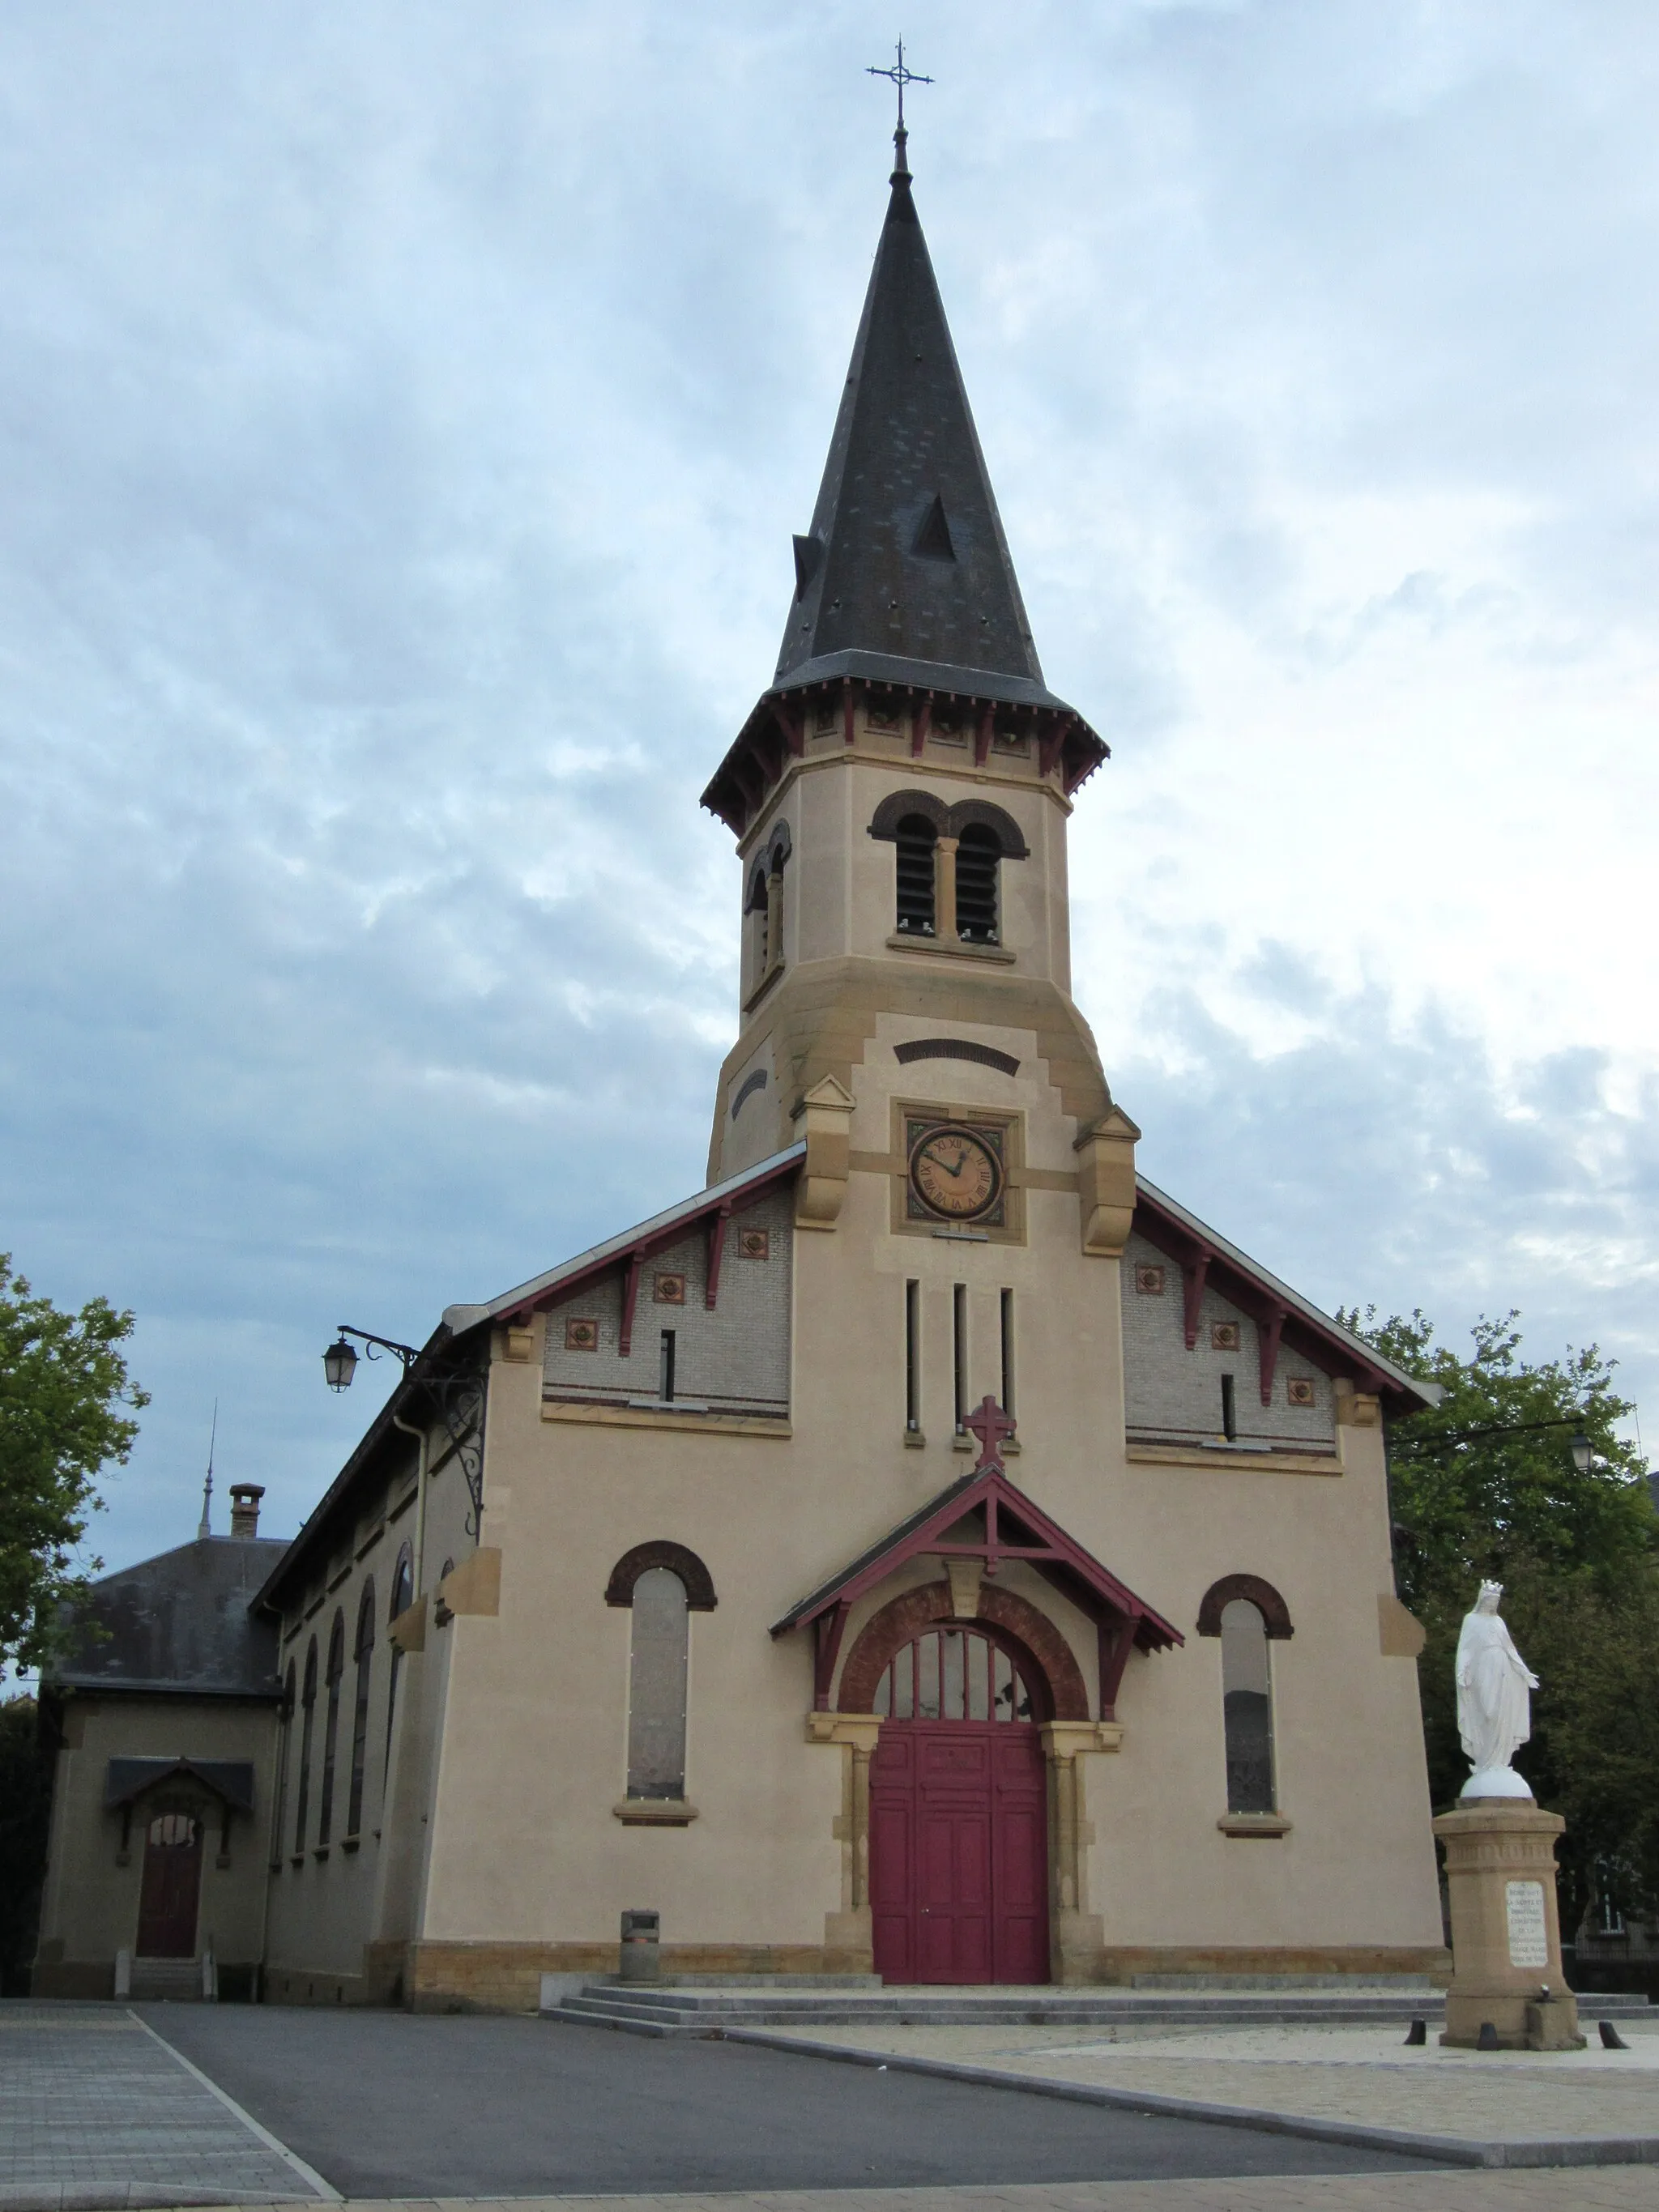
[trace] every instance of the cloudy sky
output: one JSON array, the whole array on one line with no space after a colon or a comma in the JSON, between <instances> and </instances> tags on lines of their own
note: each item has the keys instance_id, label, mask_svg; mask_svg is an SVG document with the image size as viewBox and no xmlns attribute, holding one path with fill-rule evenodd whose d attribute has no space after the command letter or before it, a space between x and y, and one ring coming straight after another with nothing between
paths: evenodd
<instances>
[{"instance_id":1,"label":"cloudy sky","mask_svg":"<svg viewBox=\"0 0 1659 2212\"><path fill-rule=\"evenodd\" d=\"M1599 1340L1659 1430L1659 1003L1652 987L1659 522L1659 15L1647 0L1232 0L1233 4L910 0L904 10L759 0L296 0L283 8L93 0L0 16L0 1248L60 1304L103 1292L138 1315L132 1364L155 1398L98 1540L115 1565L191 1534L216 1396L221 1481L262 1480L273 1534L295 1526L376 1403L377 1372L336 1401L317 1357L341 1319L419 1341L447 1302L489 1295L700 1186L714 1073L734 1029L737 867L699 790L770 672L884 204L890 92L863 74L901 28L934 84L911 95L916 191L1048 676L1113 742L1073 823L1077 988L1152 1176L1316 1299L1426 1308L1448 1334L1516 1304L1537 1352Z\"/></svg>"}]
</instances>

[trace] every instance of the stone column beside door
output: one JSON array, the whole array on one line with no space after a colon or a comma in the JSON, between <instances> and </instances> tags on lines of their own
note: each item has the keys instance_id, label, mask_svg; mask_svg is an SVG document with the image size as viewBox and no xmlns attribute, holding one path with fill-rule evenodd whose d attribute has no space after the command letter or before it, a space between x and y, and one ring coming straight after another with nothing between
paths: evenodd
<instances>
[{"instance_id":1,"label":"stone column beside door","mask_svg":"<svg viewBox=\"0 0 1659 2212\"><path fill-rule=\"evenodd\" d=\"M869 1884L870 1765L879 1738L880 1717L814 1711L806 1716L806 1740L811 1743L840 1746L842 1752L842 1808L833 1823L833 1832L842 1844L842 1894L840 1908L825 1914L824 1963L826 1972L868 1974L873 1972L873 1940Z\"/></svg>"},{"instance_id":2,"label":"stone column beside door","mask_svg":"<svg viewBox=\"0 0 1659 2212\"><path fill-rule=\"evenodd\" d=\"M1088 1910L1087 1852L1095 1833L1086 1814L1085 1756L1118 1750L1123 1727L1117 1723L1066 1721L1042 1723L1040 1729L1048 1772L1051 1972L1056 1984L1077 1985L1098 1981L1103 1946L1103 1917Z\"/></svg>"}]
</instances>

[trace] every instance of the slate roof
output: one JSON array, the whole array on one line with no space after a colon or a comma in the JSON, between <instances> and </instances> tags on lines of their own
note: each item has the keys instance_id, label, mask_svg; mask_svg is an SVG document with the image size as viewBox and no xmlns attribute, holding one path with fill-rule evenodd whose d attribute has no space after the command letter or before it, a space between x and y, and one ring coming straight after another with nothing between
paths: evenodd
<instances>
[{"instance_id":1,"label":"slate roof","mask_svg":"<svg viewBox=\"0 0 1659 2212\"><path fill-rule=\"evenodd\" d=\"M250 1613L251 1604L287 1546L284 1540L210 1535L105 1577L94 1583L88 1613L109 1632L103 1640L88 1638L46 1674L51 1686L83 1689L175 1692L207 1696L278 1696L276 1624Z\"/></svg>"},{"instance_id":2,"label":"slate roof","mask_svg":"<svg viewBox=\"0 0 1659 2212\"><path fill-rule=\"evenodd\" d=\"M845 674L890 674L900 665L900 682L938 683L983 696L1050 703L901 152L810 533L796 541L798 593L787 623L775 679L781 686Z\"/></svg>"}]
</instances>

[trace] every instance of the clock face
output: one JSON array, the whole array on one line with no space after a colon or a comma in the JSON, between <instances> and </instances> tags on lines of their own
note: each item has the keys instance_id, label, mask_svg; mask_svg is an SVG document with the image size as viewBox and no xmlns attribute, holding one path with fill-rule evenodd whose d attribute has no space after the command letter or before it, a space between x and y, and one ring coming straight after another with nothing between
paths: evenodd
<instances>
[{"instance_id":1,"label":"clock face","mask_svg":"<svg viewBox=\"0 0 1659 2212\"><path fill-rule=\"evenodd\" d=\"M994 1210L1002 1196L1003 1165L994 1149L981 1133L957 1124L942 1124L924 1131L912 1146L909 1164L910 1184L918 1200L933 1215L951 1220L974 1220Z\"/></svg>"}]
</instances>

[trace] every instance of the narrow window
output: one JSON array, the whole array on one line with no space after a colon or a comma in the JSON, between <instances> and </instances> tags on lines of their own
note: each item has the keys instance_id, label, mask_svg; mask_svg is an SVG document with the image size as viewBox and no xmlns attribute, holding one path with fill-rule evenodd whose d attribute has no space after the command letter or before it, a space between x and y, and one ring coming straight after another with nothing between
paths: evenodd
<instances>
[{"instance_id":1,"label":"narrow window","mask_svg":"<svg viewBox=\"0 0 1659 2212\"><path fill-rule=\"evenodd\" d=\"M900 821L894 833L896 853L896 933L930 936L935 934L935 827L925 816L910 815Z\"/></svg>"},{"instance_id":2,"label":"narrow window","mask_svg":"<svg viewBox=\"0 0 1659 2212\"><path fill-rule=\"evenodd\" d=\"M271 1845L273 1868L280 1863L283 1832L286 1820L293 1730L296 1703L296 1669L291 1660L285 1676L281 1711L281 1728Z\"/></svg>"},{"instance_id":3,"label":"narrow window","mask_svg":"<svg viewBox=\"0 0 1659 2212\"><path fill-rule=\"evenodd\" d=\"M672 1402L675 1394L676 1370L676 1330L665 1329L660 1332L659 1377L659 1398L664 1403Z\"/></svg>"},{"instance_id":4,"label":"narrow window","mask_svg":"<svg viewBox=\"0 0 1659 2212\"><path fill-rule=\"evenodd\" d=\"M372 1578L365 1585L359 1609L355 1652L356 1668L352 1745L347 1826L349 1835L358 1835L362 1823L374 1628L374 1595Z\"/></svg>"},{"instance_id":5,"label":"narrow window","mask_svg":"<svg viewBox=\"0 0 1659 2212\"><path fill-rule=\"evenodd\" d=\"M633 1587L627 1796L637 1799L678 1800L684 1797L688 1636L687 1591L679 1577L668 1568L653 1567L640 1574Z\"/></svg>"},{"instance_id":6,"label":"narrow window","mask_svg":"<svg viewBox=\"0 0 1659 2212\"><path fill-rule=\"evenodd\" d=\"M1236 1409L1235 1377L1230 1374L1224 1374L1220 1379L1222 1406L1222 1426L1224 1437L1230 1442L1235 1440L1237 1435Z\"/></svg>"},{"instance_id":7,"label":"narrow window","mask_svg":"<svg viewBox=\"0 0 1659 2212\"><path fill-rule=\"evenodd\" d=\"M1250 1600L1231 1600L1222 1609L1220 1622L1228 1807L1232 1814L1270 1813L1275 1809L1268 1650L1264 1617Z\"/></svg>"},{"instance_id":8,"label":"narrow window","mask_svg":"<svg viewBox=\"0 0 1659 2212\"><path fill-rule=\"evenodd\" d=\"M968 1410L968 1293L966 1285L957 1284L953 1291L953 1382L955 1431L959 1435L964 1433L965 1415Z\"/></svg>"},{"instance_id":9,"label":"narrow window","mask_svg":"<svg viewBox=\"0 0 1659 2212\"><path fill-rule=\"evenodd\" d=\"M318 1846L326 1846L331 1841L341 1681L344 1671L345 1635L343 1612L337 1609L330 1640L326 1674L328 1696L319 1800Z\"/></svg>"},{"instance_id":10,"label":"narrow window","mask_svg":"<svg viewBox=\"0 0 1659 2212\"><path fill-rule=\"evenodd\" d=\"M1001 1404L1004 1413L1016 1419L1015 1394L1014 1297L1012 1289L1004 1288L1000 1293Z\"/></svg>"},{"instance_id":11,"label":"narrow window","mask_svg":"<svg viewBox=\"0 0 1659 2212\"><path fill-rule=\"evenodd\" d=\"M766 976L769 954L768 934L769 901L767 871L763 861L757 866L750 881L744 908L749 927L751 958L750 981L756 987Z\"/></svg>"},{"instance_id":12,"label":"narrow window","mask_svg":"<svg viewBox=\"0 0 1659 2212\"><path fill-rule=\"evenodd\" d=\"M1000 848L994 831L976 823L963 829L958 846L956 869L956 925L958 937L964 942L993 945L1000 942L998 881Z\"/></svg>"},{"instance_id":13,"label":"narrow window","mask_svg":"<svg viewBox=\"0 0 1659 2212\"><path fill-rule=\"evenodd\" d=\"M309 1641L303 1676L301 1741L293 1850L297 1855L305 1850L308 1813L309 1788L312 1765L314 1711L318 1677L318 1646L314 1635Z\"/></svg>"},{"instance_id":14,"label":"narrow window","mask_svg":"<svg viewBox=\"0 0 1659 2212\"><path fill-rule=\"evenodd\" d=\"M408 1542L401 1547L394 1571L391 1600L388 1607L388 1626L398 1620L413 1601L412 1554ZM399 1675L404 1655L400 1646L392 1642L390 1673L384 1774L389 1768Z\"/></svg>"},{"instance_id":15,"label":"narrow window","mask_svg":"<svg viewBox=\"0 0 1659 2212\"><path fill-rule=\"evenodd\" d=\"M904 1302L905 1326L905 1390L906 1428L909 1433L920 1432L920 1282L913 1279L906 1281Z\"/></svg>"}]
</instances>

